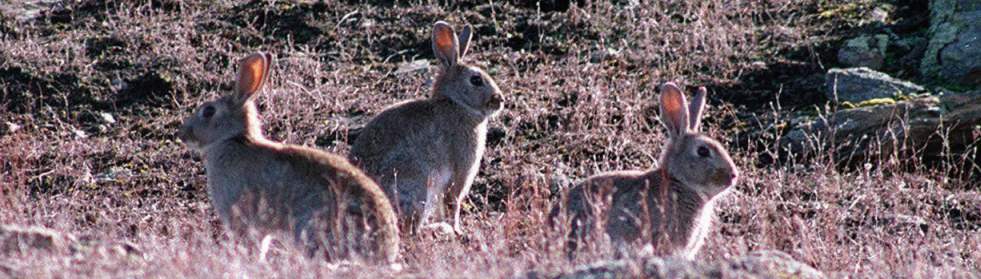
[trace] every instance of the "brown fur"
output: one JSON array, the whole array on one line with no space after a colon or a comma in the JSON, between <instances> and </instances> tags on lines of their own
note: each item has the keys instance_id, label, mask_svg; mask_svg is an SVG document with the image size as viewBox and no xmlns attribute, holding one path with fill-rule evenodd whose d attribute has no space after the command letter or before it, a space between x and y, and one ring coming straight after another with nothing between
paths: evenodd
<instances>
[{"instance_id":1,"label":"brown fur","mask_svg":"<svg viewBox=\"0 0 981 279\"><path fill-rule=\"evenodd\" d=\"M446 216L455 231L460 232L459 221L460 204L468 192L479 167L485 144L488 119L501 109L502 102L500 90L491 78L483 71L460 61L469 46L471 28L467 25L458 37L446 22L437 22L434 27L433 46L440 64L440 71L434 83L432 98L399 103L384 110L372 119L361 132L353 146L349 157L377 180L389 198L397 207L404 231L414 231L422 227L432 215L448 210L450 216ZM472 84L476 79L480 84Z\"/></svg>"},{"instance_id":2,"label":"brown fur","mask_svg":"<svg viewBox=\"0 0 981 279\"><path fill-rule=\"evenodd\" d=\"M246 236L253 230L262 235L279 232L291 232L296 240L314 247L324 245L329 258L343 258L353 253L377 260L394 261L398 253L399 240L396 217L393 209L378 186L345 158L315 149L272 142L263 136L253 100L259 91L272 63L272 55L257 53L243 60L235 93L205 104L185 120L179 137L193 149L199 151L205 163L211 200L224 224L240 236Z\"/></svg>"},{"instance_id":3,"label":"brown fur","mask_svg":"<svg viewBox=\"0 0 981 279\"><path fill-rule=\"evenodd\" d=\"M569 232L566 251L570 257L603 227L620 253L641 244L651 244L657 254L678 254L690 259L698 252L711 223L715 200L735 184L738 178L738 170L721 144L698 132L705 95L704 87L691 106L687 106L682 93L675 85L667 83L661 97L662 119L669 131L671 138L661 158L661 167L645 171L623 171L598 174L573 187L565 194L565 198L555 205L549 215L550 224L557 229L568 228ZM709 155L699 156L698 148L705 148Z\"/></svg>"}]
</instances>

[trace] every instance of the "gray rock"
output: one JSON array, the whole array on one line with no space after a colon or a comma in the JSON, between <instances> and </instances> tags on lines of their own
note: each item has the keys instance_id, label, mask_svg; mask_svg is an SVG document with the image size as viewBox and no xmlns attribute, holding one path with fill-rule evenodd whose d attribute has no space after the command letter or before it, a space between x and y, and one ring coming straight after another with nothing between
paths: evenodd
<instances>
[{"instance_id":1,"label":"gray rock","mask_svg":"<svg viewBox=\"0 0 981 279\"><path fill-rule=\"evenodd\" d=\"M590 57L590 63L598 64L603 62L616 60L620 56L620 51L610 48L601 48L601 49L594 51Z\"/></svg>"},{"instance_id":2,"label":"gray rock","mask_svg":"<svg viewBox=\"0 0 981 279\"><path fill-rule=\"evenodd\" d=\"M23 227L7 225L0 225L0 255L21 254L28 250L38 250L48 252L66 251L72 245L77 242L76 237L70 234L65 234L52 230L40 227Z\"/></svg>"},{"instance_id":3,"label":"gray rock","mask_svg":"<svg viewBox=\"0 0 981 279\"><path fill-rule=\"evenodd\" d=\"M99 112L98 115L100 120L103 124L110 125L115 124L116 122L115 118L113 117L111 113L105 112Z\"/></svg>"},{"instance_id":4,"label":"gray rock","mask_svg":"<svg viewBox=\"0 0 981 279\"><path fill-rule=\"evenodd\" d=\"M411 62L403 63L393 74L400 76L414 73L418 72L421 73L425 73L429 70L430 64L428 60L423 59L421 60L416 60Z\"/></svg>"},{"instance_id":5,"label":"gray rock","mask_svg":"<svg viewBox=\"0 0 981 279\"><path fill-rule=\"evenodd\" d=\"M0 263L0 274L5 275L9 278L25 278L27 275L11 267L6 264L2 263Z\"/></svg>"},{"instance_id":6,"label":"gray rock","mask_svg":"<svg viewBox=\"0 0 981 279\"><path fill-rule=\"evenodd\" d=\"M0 224L0 258L30 257L37 252L41 252L79 257L83 258L96 256L103 257L109 256L136 259L144 257L144 253L136 243L123 240L103 240L85 236L76 236L70 233L57 231L52 229L36 226L26 227ZM13 269L7 270L0 265L0 274L14 271Z\"/></svg>"},{"instance_id":7,"label":"gray rock","mask_svg":"<svg viewBox=\"0 0 981 279\"><path fill-rule=\"evenodd\" d=\"M741 278L825 278L825 275L820 271L804 263L798 261L788 254L778 251L769 250L754 252L732 263L734 270L740 270L739 274L750 275L748 276L731 276Z\"/></svg>"},{"instance_id":8,"label":"gray rock","mask_svg":"<svg viewBox=\"0 0 981 279\"><path fill-rule=\"evenodd\" d=\"M116 77L110 80L110 87L112 90L117 92L129 90L132 89L130 85L125 79Z\"/></svg>"},{"instance_id":9,"label":"gray rock","mask_svg":"<svg viewBox=\"0 0 981 279\"><path fill-rule=\"evenodd\" d=\"M108 170L97 175L94 179L94 183L100 183L110 181L114 181L118 179L124 179L132 176L132 171L128 168L117 166L113 166Z\"/></svg>"},{"instance_id":10,"label":"gray rock","mask_svg":"<svg viewBox=\"0 0 981 279\"><path fill-rule=\"evenodd\" d=\"M22 1L5 1L4 5L0 5L0 14L4 14L15 18L20 21L28 21L33 20L42 14L43 11L51 9L58 6L63 1L57 0L26 0Z\"/></svg>"},{"instance_id":11,"label":"gray rock","mask_svg":"<svg viewBox=\"0 0 981 279\"><path fill-rule=\"evenodd\" d=\"M981 2L974 0L930 0L930 6L931 14L929 34L931 34L929 45L921 63L920 72L926 78L938 78L950 82L967 85L981 85L981 30Z\"/></svg>"},{"instance_id":12,"label":"gray rock","mask_svg":"<svg viewBox=\"0 0 981 279\"><path fill-rule=\"evenodd\" d=\"M889 45L889 36L884 34L874 36L868 35L863 35L847 41L843 45L839 50L838 55L838 62L849 67L865 67L876 70L882 69L884 62L886 51Z\"/></svg>"},{"instance_id":13,"label":"gray rock","mask_svg":"<svg viewBox=\"0 0 981 279\"><path fill-rule=\"evenodd\" d=\"M929 230L930 225L924 218L917 216L901 214L885 214L881 216L866 216L864 220L854 220L850 218L846 218L846 223L859 223L864 224L868 227L882 229L894 234L906 231L914 230L918 230L925 233Z\"/></svg>"},{"instance_id":14,"label":"gray rock","mask_svg":"<svg viewBox=\"0 0 981 279\"><path fill-rule=\"evenodd\" d=\"M575 269L571 272L546 275L535 273L526 274L525 278L583 279L588 278L826 278L823 273L804 263L797 261L785 253L777 251L759 251L739 258L711 261L692 261L676 258L647 257L636 260L620 260L599 262Z\"/></svg>"},{"instance_id":15,"label":"gray rock","mask_svg":"<svg viewBox=\"0 0 981 279\"><path fill-rule=\"evenodd\" d=\"M88 133L82 130L74 129L71 134L73 139L84 139L88 138Z\"/></svg>"},{"instance_id":16,"label":"gray rock","mask_svg":"<svg viewBox=\"0 0 981 279\"><path fill-rule=\"evenodd\" d=\"M840 110L832 114L821 117L807 119L780 138L780 145L795 155L813 155L831 151L840 160L857 159L880 154L892 154L898 147L908 151L915 150L920 156L940 156L951 149L966 146L973 143L975 126L981 124L981 90L960 93L945 93L938 96L927 95L885 105Z\"/></svg>"},{"instance_id":17,"label":"gray rock","mask_svg":"<svg viewBox=\"0 0 981 279\"><path fill-rule=\"evenodd\" d=\"M16 132L22 128L20 125L10 122L4 122L0 123L0 134L11 134Z\"/></svg>"},{"instance_id":18,"label":"gray rock","mask_svg":"<svg viewBox=\"0 0 981 279\"><path fill-rule=\"evenodd\" d=\"M890 98L903 95L908 95L923 91L924 88L910 82L895 79L883 73L866 68L849 68L847 69L830 69L826 75L825 93L829 100L841 102L845 101L857 104L867 100L881 98Z\"/></svg>"},{"instance_id":19,"label":"gray rock","mask_svg":"<svg viewBox=\"0 0 981 279\"><path fill-rule=\"evenodd\" d=\"M571 187L574 183L573 179L570 178L567 173L568 173L570 169L565 163L559 162L554 164L551 172L548 176L547 180L548 180L550 189L554 189L554 193L562 192Z\"/></svg>"}]
</instances>

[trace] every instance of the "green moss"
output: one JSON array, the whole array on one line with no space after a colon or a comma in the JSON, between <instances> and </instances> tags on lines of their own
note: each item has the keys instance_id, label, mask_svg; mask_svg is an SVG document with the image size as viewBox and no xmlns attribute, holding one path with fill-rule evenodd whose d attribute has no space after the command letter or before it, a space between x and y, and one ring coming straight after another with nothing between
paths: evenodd
<instances>
[{"instance_id":1,"label":"green moss","mask_svg":"<svg viewBox=\"0 0 981 279\"><path fill-rule=\"evenodd\" d=\"M892 105L896 104L896 100L891 98L876 98L878 99L873 99L867 100L862 102L857 105L859 107L871 107L885 105Z\"/></svg>"},{"instance_id":2,"label":"green moss","mask_svg":"<svg viewBox=\"0 0 981 279\"><path fill-rule=\"evenodd\" d=\"M836 18L838 17L848 19L855 19L861 17L862 10L866 10L867 4L863 3L848 3L843 5L823 7L820 10L819 18L826 19Z\"/></svg>"},{"instance_id":3,"label":"green moss","mask_svg":"<svg viewBox=\"0 0 981 279\"><path fill-rule=\"evenodd\" d=\"M912 99L918 96L918 94L914 94L916 93L912 94L904 95L902 94L896 95L892 98L895 99L897 101L903 101L907 100Z\"/></svg>"}]
</instances>

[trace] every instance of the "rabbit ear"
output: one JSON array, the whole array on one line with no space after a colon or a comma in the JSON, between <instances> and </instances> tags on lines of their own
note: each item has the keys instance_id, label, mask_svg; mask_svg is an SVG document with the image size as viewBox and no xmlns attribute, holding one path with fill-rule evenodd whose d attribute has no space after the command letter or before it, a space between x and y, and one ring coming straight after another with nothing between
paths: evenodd
<instances>
[{"instance_id":1,"label":"rabbit ear","mask_svg":"<svg viewBox=\"0 0 981 279\"><path fill-rule=\"evenodd\" d=\"M433 48L435 55L440 62L442 66L447 67L453 66L458 63L460 55L460 48L458 39L453 28L447 22L439 21L434 25L433 42Z\"/></svg>"},{"instance_id":2,"label":"rabbit ear","mask_svg":"<svg viewBox=\"0 0 981 279\"><path fill-rule=\"evenodd\" d=\"M675 138L688 132L689 130L689 120L688 109L684 95L680 89L672 82L664 83L660 98L661 118L663 123L669 131L671 137Z\"/></svg>"},{"instance_id":3,"label":"rabbit ear","mask_svg":"<svg viewBox=\"0 0 981 279\"><path fill-rule=\"evenodd\" d=\"M705 87L700 87L698 92L692 101L689 105L689 123L690 131L696 132L700 131L700 126L702 115L704 111L704 107L706 100L707 91Z\"/></svg>"},{"instance_id":4,"label":"rabbit ear","mask_svg":"<svg viewBox=\"0 0 981 279\"><path fill-rule=\"evenodd\" d=\"M461 59L467 54L472 37L472 27L469 25L465 25L458 36L459 48L459 58Z\"/></svg>"},{"instance_id":5,"label":"rabbit ear","mask_svg":"<svg viewBox=\"0 0 981 279\"><path fill-rule=\"evenodd\" d=\"M262 87L269 74L270 67L272 63L273 57L271 54L261 52L250 55L240 61L238 74L234 93L235 99L238 103L244 103L254 98Z\"/></svg>"}]
</instances>

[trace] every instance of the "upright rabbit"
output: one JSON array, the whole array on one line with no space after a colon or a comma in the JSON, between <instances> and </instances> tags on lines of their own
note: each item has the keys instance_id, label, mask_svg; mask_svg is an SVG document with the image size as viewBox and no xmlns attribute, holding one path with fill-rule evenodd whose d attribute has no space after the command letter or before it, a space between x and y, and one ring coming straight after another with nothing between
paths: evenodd
<instances>
[{"instance_id":1,"label":"upright rabbit","mask_svg":"<svg viewBox=\"0 0 981 279\"><path fill-rule=\"evenodd\" d=\"M571 258L586 237L604 227L618 253L635 244L651 244L657 253L679 255L691 259L699 250L710 226L715 201L737 183L739 172L725 148L719 143L700 132L700 120L702 115L706 91L702 88L690 106L686 104L684 94L674 83L664 83L660 98L661 117L670 137L660 160L660 168L643 171L623 171L603 173L589 178L569 190L564 199L553 207L549 219L553 228L569 228L569 238L565 247Z\"/></svg>"},{"instance_id":2,"label":"upright rabbit","mask_svg":"<svg viewBox=\"0 0 981 279\"><path fill-rule=\"evenodd\" d=\"M255 53L241 60L234 92L219 99L205 103L186 119L178 137L192 149L199 152L205 164L208 182L208 191L217 213L227 228L241 235L254 229L262 234L280 231L292 233L295 240L310 247L324 246L328 258L345 258L354 253L369 260L394 261L400 248L396 216L392 207L378 186L345 158L311 148L278 143L266 139L262 133L254 100L268 76L273 56L266 53Z\"/></svg>"},{"instance_id":3,"label":"upright rabbit","mask_svg":"<svg viewBox=\"0 0 981 279\"><path fill-rule=\"evenodd\" d=\"M461 61L467 52L471 38L472 27L466 25L458 36L449 24L441 21L434 24L433 49L439 62L439 72L433 86L433 92L430 98L399 103L384 110L367 124L354 143L349 158L377 180L399 212L403 230L418 231L434 213L450 211L452 220L453 231L460 231L459 218L460 204L468 192L477 173L484 149L488 119L502 109L502 97L499 88L487 73Z\"/></svg>"}]
</instances>

